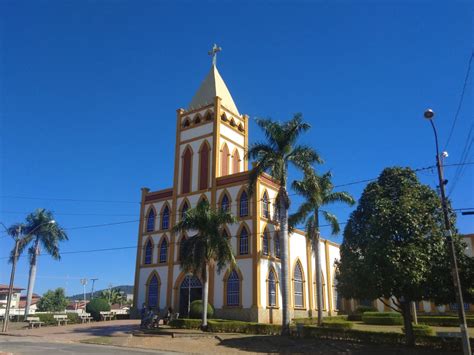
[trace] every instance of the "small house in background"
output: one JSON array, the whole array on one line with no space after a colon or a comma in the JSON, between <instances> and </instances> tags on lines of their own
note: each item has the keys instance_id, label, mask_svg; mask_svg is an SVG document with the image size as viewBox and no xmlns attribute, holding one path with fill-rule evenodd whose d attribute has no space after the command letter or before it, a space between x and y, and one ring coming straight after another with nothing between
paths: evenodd
<instances>
[{"instance_id":1,"label":"small house in background","mask_svg":"<svg viewBox=\"0 0 474 355\"><path fill-rule=\"evenodd\" d=\"M20 303L21 290L22 292L23 288L14 286L13 289L13 294L11 302L11 308L10 313L11 315L15 315L20 311L17 311L19 307ZM0 315L4 315L5 313L7 302L9 290L9 285L4 284L0 284Z\"/></svg>"}]
</instances>

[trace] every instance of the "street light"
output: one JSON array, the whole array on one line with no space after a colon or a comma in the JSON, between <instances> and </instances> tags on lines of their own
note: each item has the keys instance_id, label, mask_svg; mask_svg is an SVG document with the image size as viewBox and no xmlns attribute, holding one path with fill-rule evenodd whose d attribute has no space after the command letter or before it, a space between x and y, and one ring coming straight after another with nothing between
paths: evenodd
<instances>
[{"instance_id":1,"label":"street light","mask_svg":"<svg viewBox=\"0 0 474 355\"><path fill-rule=\"evenodd\" d=\"M464 304L462 294L457 262L449 217L445 192L445 185L447 182L443 176L442 164L441 156L439 152L439 147L437 131L433 121L435 114L432 109L427 109L424 113L424 117L429 120L433 129L436 147L436 164L438 173L439 185L440 190L442 207L443 211L445 228L445 236L449 244L450 252L451 265L454 288L456 295L456 300L458 304L458 314L463 346L464 355L471 355L470 343L468 334L464 308ZM447 153L443 152L442 157L447 157Z\"/></svg>"},{"instance_id":2,"label":"street light","mask_svg":"<svg viewBox=\"0 0 474 355\"><path fill-rule=\"evenodd\" d=\"M87 278L81 278L80 281L83 287L83 292L84 304L83 313L87 312L86 311L86 286L88 281Z\"/></svg>"},{"instance_id":3,"label":"street light","mask_svg":"<svg viewBox=\"0 0 474 355\"><path fill-rule=\"evenodd\" d=\"M17 228L15 237L13 237L15 241L14 256L13 254L12 267L8 295L7 300L7 304L5 312L5 317L3 325L2 332L6 332L8 328L9 317L12 297L13 293L13 287L17 260L19 255L18 254L19 244L20 240L20 236L22 232L22 225L20 224ZM40 224L37 226L27 234L24 236L27 237L32 234L43 225L51 224L55 224L55 220L53 220ZM8 230L3 223L1 223L4 228L8 231Z\"/></svg>"}]
</instances>

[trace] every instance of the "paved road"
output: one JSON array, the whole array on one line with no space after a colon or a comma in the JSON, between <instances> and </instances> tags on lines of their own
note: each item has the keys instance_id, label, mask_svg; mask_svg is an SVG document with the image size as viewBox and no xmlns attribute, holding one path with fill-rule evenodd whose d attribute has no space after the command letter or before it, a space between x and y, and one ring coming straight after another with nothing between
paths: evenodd
<instances>
[{"instance_id":1,"label":"paved road","mask_svg":"<svg viewBox=\"0 0 474 355\"><path fill-rule=\"evenodd\" d=\"M0 355L12 354L37 355L68 354L88 354L92 355L111 354L117 355L136 354L142 355L145 354L171 354L175 355L180 353L172 352L174 353L138 349L122 348L100 345L95 345L71 343L63 343L39 341L30 337L21 338L15 337L0 337Z\"/></svg>"}]
</instances>

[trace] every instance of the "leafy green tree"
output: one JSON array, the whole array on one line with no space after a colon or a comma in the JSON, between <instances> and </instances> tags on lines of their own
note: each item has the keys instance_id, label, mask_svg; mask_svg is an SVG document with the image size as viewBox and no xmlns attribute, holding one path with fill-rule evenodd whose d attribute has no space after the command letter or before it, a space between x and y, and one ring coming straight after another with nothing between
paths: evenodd
<instances>
[{"instance_id":1,"label":"leafy green tree","mask_svg":"<svg viewBox=\"0 0 474 355\"><path fill-rule=\"evenodd\" d=\"M264 132L267 142L253 144L246 155L256 163L250 173L249 186L249 194L252 194L258 179L263 173L269 173L279 184L279 190L276 199L276 206L280 222L281 272L282 309L283 313L282 322L282 334L288 334L290 325L289 288L288 251L288 210L290 206L290 201L287 190L288 170L289 164L302 171L309 169L313 163L323 163L318 154L310 147L296 144L301 135L309 129L310 125L304 122L301 114L296 114L292 119L286 122L276 122L269 119L257 119L257 123Z\"/></svg>"},{"instance_id":2,"label":"leafy green tree","mask_svg":"<svg viewBox=\"0 0 474 355\"><path fill-rule=\"evenodd\" d=\"M29 246L28 250L30 266L27 295L27 300L25 308L25 316L27 316L30 308L36 277L38 258L42 249L56 260L60 260L59 243L69 239L64 229L59 226L54 220L52 212L44 209L38 209L26 217L26 222L24 226L24 231L25 235L21 240L19 244L19 256L23 253L25 249Z\"/></svg>"},{"instance_id":3,"label":"leafy green tree","mask_svg":"<svg viewBox=\"0 0 474 355\"><path fill-rule=\"evenodd\" d=\"M65 296L65 292L63 288L58 288L54 290L48 290L41 298L38 302L37 307L38 305L38 311L45 312L64 312L69 302L67 297Z\"/></svg>"},{"instance_id":4,"label":"leafy green tree","mask_svg":"<svg viewBox=\"0 0 474 355\"><path fill-rule=\"evenodd\" d=\"M318 318L318 325L322 324L322 317L323 301L321 274L320 247L320 214L331 226L333 236L341 231L337 217L333 214L320 208L335 203L343 203L353 206L355 202L354 198L347 192L342 191L338 192L333 192L334 186L331 180L332 176L329 171L321 176L317 175L314 169L310 169L305 172L303 180L293 182L292 187L298 194L304 198L304 202L299 207L295 214L291 215L289 219L290 229L300 223L305 222L306 226L306 235L312 246L315 257Z\"/></svg>"},{"instance_id":5,"label":"leafy green tree","mask_svg":"<svg viewBox=\"0 0 474 355\"><path fill-rule=\"evenodd\" d=\"M368 184L361 197L357 208L351 215L344 231L344 238L340 251L340 260L337 265L337 289L343 297L361 299L379 299L388 306L401 313L404 319L404 325L407 344L414 345L414 338L410 305L411 301L432 300L438 303L455 302L455 297L451 278L449 248L443 235L443 219L441 203L435 191L419 182L414 171L408 168L393 167L385 169L375 182ZM473 296L468 290L472 288L474 283L473 260L464 254L464 247L458 235L454 234L461 279L466 301L472 300ZM384 299L391 299L393 304L386 303ZM451 217L454 223L454 213Z\"/></svg>"},{"instance_id":6,"label":"leafy green tree","mask_svg":"<svg viewBox=\"0 0 474 355\"><path fill-rule=\"evenodd\" d=\"M105 312L110 311L111 308L109 303L108 300L101 298L95 298L86 304L86 312L91 314L91 316L95 319L93 320L99 321L101 317L100 316L100 312Z\"/></svg>"},{"instance_id":7,"label":"leafy green tree","mask_svg":"<svg viewBox=\"0 0 474 355\"><path fill-rule=\"evenodd\" d=\"M180 258L181 267L183 271L190 272L201 277L203 284L203 296L202 329L207 330L208 280L209 265L217 265L217 271L220 272L230 263L231 267L236 267L235 257L230 243L230 239L223 234L223 229L226 224L232 224L236 222L236 218L229 212L224 210L211 208L207 200L202 200L195 208L188 210L183 219L173 227L173 232L180 232L187 231L196 233L195 235L185 240Z\"/></svg>"}]
</instances>

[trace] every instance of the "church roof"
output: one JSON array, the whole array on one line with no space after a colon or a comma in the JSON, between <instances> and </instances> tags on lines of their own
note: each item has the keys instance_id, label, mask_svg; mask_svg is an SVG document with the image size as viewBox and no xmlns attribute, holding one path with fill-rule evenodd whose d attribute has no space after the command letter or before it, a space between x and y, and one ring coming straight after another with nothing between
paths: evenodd
<instances>
[{"instance_id":1,"label":"church roof","mask_svg":"<svg viewBox=\"0 0 474 355\"><path fill-rule=\"evenodd\" d=\"M190 109L194 109L214 103L215 96L221 97L221 104L229 110L239 115L240 115L229 91L224 81L218 71L215 65L212 65L211 69L206 77L202 83L199 89L192 100L188 108Z\"/></svg>"}]
</instances>

